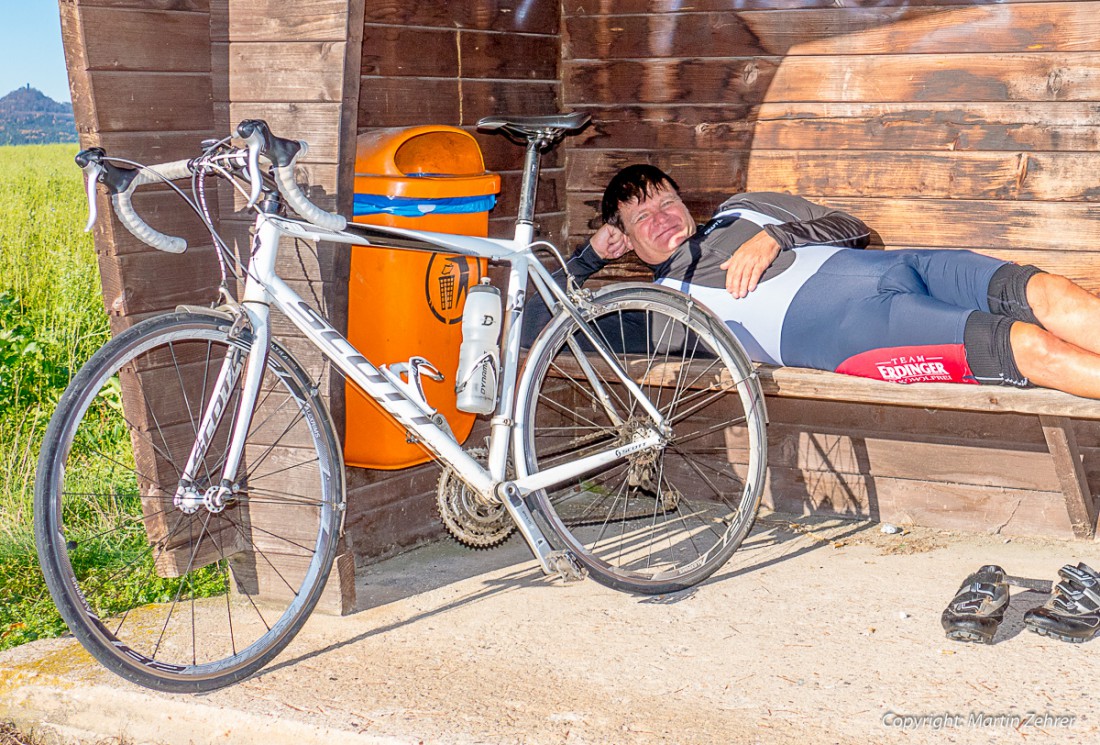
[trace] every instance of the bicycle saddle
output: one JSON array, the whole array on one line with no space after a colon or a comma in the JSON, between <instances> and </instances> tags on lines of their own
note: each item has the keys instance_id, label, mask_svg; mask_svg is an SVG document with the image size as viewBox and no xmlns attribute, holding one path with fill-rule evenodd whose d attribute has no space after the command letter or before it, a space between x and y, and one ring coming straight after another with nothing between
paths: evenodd
<instances>
[{"instance_id":1,"label":"bicycle saddle","mask_svg":"<svg viewBox=\"0 0 1100 745\"><path fill-rule=\"evenodd\" d=\"M476 123L479 129L490 131L500 130L530 138L568 133L578 131L588 124L591 118L589 114L581 112L538 116L492 116L483 118Z\"/></svg>"}]
</instances>

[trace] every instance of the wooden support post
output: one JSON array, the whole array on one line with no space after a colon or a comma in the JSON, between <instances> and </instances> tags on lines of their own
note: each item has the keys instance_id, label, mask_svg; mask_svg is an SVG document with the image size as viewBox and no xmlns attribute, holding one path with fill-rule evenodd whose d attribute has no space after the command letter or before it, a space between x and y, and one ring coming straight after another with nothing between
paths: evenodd
<instances>
[{"instance_id":1,"label":"wooden support post","mask_svg":"<svg viewBox=\"0 0 1100 745\"><path fill-rule=\"evenodd\" d=\"M1063 492L1074 535L1078 538L1091 539L1095 534L1097 515L1097 505L1090 491L1072 427L1072 422L1068 417L1040 415L1039 419L1048 445Z\"/></svg>"}]
</instances>

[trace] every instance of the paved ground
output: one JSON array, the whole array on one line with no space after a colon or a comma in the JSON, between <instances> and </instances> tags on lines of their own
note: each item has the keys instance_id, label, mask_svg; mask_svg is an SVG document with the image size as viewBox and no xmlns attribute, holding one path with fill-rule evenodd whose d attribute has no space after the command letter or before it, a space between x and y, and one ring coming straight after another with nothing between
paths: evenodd
<instances>
[{"instance_id":1,"label":"paved ground","mask_svg":"<svg viewBox=\"0 0 1100 745\"><path fill-rule=\"evenodd\" d=\"M920 531L888 536L870 523L796 522L775 515L763 517L752 539L716 577L691 593L653 600L610 591L593 581L563 586L544 580L517 539L492 552L471 552L449 543L433 545L376 566L359 592L373 607L345 618L315 616L288 650L263 673L233 688L201 696L167 696L139 689L104 672L71 639L39 642L0 654L0 716L59 735L66 743L121 736L134 743L472 743L786 743L974 742L1089 743L1100 741L1100 704L1094 691L1100 676L1100 641L1072 646L1023 631L1022 613L1046 596L1016 589L1009 615L993 646L963 645L944 639L938 615L966 574L984 563L999 563L1013 574L1052 579L1060 565L1081 559L1100 567L1100 545Z\"/></svg>"}]
</instances>

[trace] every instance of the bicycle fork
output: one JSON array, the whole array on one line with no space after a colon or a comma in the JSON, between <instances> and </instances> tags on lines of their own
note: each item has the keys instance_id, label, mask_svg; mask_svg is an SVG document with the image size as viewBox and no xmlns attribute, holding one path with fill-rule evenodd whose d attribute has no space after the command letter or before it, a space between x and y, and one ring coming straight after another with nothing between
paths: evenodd
<instances>
[{"instance_id":1,"label":"bicycle fork","mask_svg":"<svg viewBox=\"0 0 1100 745\"><path fill-rule=\"evenodd\" d=\"M246 303L241 306L241 315L230 331L230 341L246 318L252 329L252 343L247 353L231 343L196 431L196 439L182 473L173 500L174 505L186 514L192 514L202 507L215 514L224 510L241 486L236 479L257 400L270 346L269 306L262 303ZM243 368L244 374L237 411L229 434L220 481L213 483L213 474L207 474L210 484L201 494L196 486L197 473L206 456L225 414L229 402L240 381Z\"/></svg>"}]
</instances>

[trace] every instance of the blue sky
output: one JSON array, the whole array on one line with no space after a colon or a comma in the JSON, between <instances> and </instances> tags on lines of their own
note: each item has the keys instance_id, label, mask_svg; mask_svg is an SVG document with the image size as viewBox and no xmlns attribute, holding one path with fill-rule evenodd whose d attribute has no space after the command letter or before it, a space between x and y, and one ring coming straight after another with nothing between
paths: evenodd
<instances>
[{"instance_id":1,"label":"blue sky","mask_svg":"<svg viewBox=\"0 0 1100 745\"><path fill-rule=\"evenodd\" d=\"M68 86L60 28L59 11L57 0L0 0L0 8L3 12L4 27L0 34L0 96L28 83L55 100L66 102L71 100Z\"/></svg>"}]
</instances>

